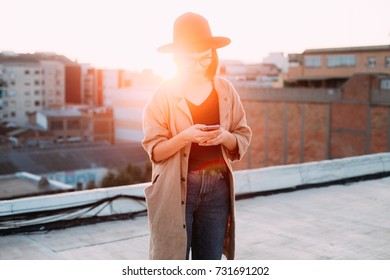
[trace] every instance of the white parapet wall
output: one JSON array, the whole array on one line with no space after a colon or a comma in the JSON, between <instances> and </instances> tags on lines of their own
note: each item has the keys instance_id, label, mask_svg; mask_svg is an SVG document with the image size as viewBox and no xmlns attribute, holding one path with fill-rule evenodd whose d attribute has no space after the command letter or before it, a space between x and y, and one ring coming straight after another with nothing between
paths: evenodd
<instances>
[{"instance_id":1,"label":"white parapet wall","mask_svg":"<svg viewBox=\"0 0 390 280\"><path fill-rule=\"evenodd\" d=\"M149 184L138 184L134 185L81 191L68 192L59 194L29 197L11 200L0 201L0 230L38 224L54 222L64 220L71 220L77 218L87 218L97 216L108 216L118 214L131 213L144 210L146 209L145 203L141 200L128 198L126 196L143 198L143 189ZM12 217L16 215L30 213L33 218L15 221ZM40 212L48 212L58 210L58 213L51 213L47 215L34 215ZM117 196L121 196L121 198L109 201ZM62 212L61 209L70 209ZM92 205L87 207L81 207L86 205ZM108 202L98 203L105 200ZM76 207L81 209L71 209Z\"/></svg>"},{"instance_id":2,"label":"white parapet wall","mask_svg":"<svg viewBox=\"0 0 390 280\"><path fill-rule=\"evenodd\" d=\"M138 212L146 209L146 203L141 199L145 196L143 190L149 183L133 185L63 193L59 194L23 198L19 199L0 201L0 230L4 229L78 218L86 218L94 216L108 216L118 214ZM390 153L377 154L307 163L237 171L234 174L236 189L236 195L240 195L291 188L302 185L329 182L359 176L382 173L390 171ZM23 221L19 220L16 223L12 216L20 214L56 210L72 207L77 207L100 202L104 200L108 201L89 208L62 212L47 217L40 215L36 218ZM121 195L120 199L109 200ZM9 216L10 220L6 221Z\"/></svg>"},{"instance_id":3,"label":"white parapet wall","mask_svg":"<svg viewBox=\"0 0 390 280\"><path fill-rule=\"evenodd\" d=\"M239 171L235 171L236 194L245 194L266 191L290 188L301 185L323 183L355 177L386 172L390 172L390 153L381 153L379 154L367 155L340 159L328 160L298 164L287 165L255 169Z\"/></svg>"}]
</instances>

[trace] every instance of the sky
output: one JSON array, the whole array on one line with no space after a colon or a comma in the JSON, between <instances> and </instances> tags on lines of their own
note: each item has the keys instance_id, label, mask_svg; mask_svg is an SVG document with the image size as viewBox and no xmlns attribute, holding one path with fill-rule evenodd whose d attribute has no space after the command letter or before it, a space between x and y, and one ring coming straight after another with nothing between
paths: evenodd
<instances>
[{"instance_id":1,"label":"sky","mask_svg":"<svg viewBox=\"0 0 390 280\"><path fill-rule=\"evenodd\" d=\"M0 20L1 31L0 42L0 51L11 51L19 53L52 52L63 55L80 63L87 63L100 68L119 68L131 70L154 69L159 75L169 75L175 70L171 54L160 54L156 50L159 46L172 42L173 23L178 16L186 12L194 12L203 15L209 22L213 35L230 37L232 41L230 45L218 51L220 58L238 60L248 63L258 63L271 52L300 53L306 49L378 45L390 44L390 2L386 0L266 0L85 0L0 0L1 13Z\"/></svg>"}]
</instances>

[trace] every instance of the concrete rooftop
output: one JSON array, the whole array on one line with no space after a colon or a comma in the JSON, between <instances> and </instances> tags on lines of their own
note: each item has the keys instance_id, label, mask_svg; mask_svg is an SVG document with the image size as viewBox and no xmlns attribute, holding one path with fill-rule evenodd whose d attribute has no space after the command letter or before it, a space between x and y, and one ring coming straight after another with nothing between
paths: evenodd
<instances>
[{"instance_id":1,"label":"concrete rooftop","mask_svg":"<svg viewBox=\"0 0 390 280\"><path fill-rule=\"evenodd\" d=\"M15 196L29 195L42 193L42 189L40 189L37 183L14 176L9 178L5 179L0 178L0 199L4 199Z\"/></svg>"},{"instance_id":2,"label":"concrete rooftop","mask_svg":"<svg viewBox=\"0 0 390 280\"><path fill-rule=\"evenodd\" d=\"M19 197L25 197L53 193L57 190L58 191L72 190L74 188L72 186L55 180L49 179L46 181L41 181L42 177L37 175L26 172L18 172L11 175L0 175L0 201L2 200L13 199Z\"/></svg>"},{"instance_id":3,"label":"concrete rooftop","mask_svg":"<svg viewBox=\"0 0 390 280\"><path fill-rule=\"evenodd\" d=\"M390 258L390 177L380 179L355 183L348 185L334 185L327 187L310 189L245 199L237 201L236 259L294 260L342 259L381 260ZM4 236L0 238L0 259L16 260L20 259L27 260L34 259L111 260L148 259L148 238L147 217L143 216L130 220L113 221L52 231Z\"/></svg>"}]
</instances>

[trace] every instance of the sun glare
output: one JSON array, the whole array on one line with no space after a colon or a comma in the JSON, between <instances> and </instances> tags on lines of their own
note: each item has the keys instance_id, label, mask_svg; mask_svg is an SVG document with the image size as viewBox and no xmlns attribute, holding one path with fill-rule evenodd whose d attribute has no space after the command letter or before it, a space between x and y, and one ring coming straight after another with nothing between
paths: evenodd
<instances>
[{"instance_id":1,"label":"sun glare","mask_svg":"<svg viewBox=\"0 0 390 280\"><path fill-rule=\"evenodd\" d=\"M44 0L20 0L16 1L5 1L1 22L12 22L12 28L3 28L0 51L11 51L23 53L31 53L45 51L58 53L81 63L89 63L97 67L136 69L148 68L167 79L175 75L176 67L170 55L157 53L156 48L172 41L172 27L177 16L188 11L199 13L209 20L214 36L228 36L233 42L227 47L221 49L218 53L220 59L235 59L247 62L258 63L271 52L298 53L310 48L374 45L388 44L389 34L388 0L373 0L371 5L365 5L363 1L339 0L328 0L319 14L312 0L289 1L285 0L275 1L182 1L178 0L152 1L103 0L97 1L60 0L56 1ZM93 28L86 28L85 21L93 23ZM72 13L72 20L66 18ZM221 13L222 2L225 9ZM268 22L273 22L272 26L267 26ZM37 10L37 6L46 8ZM327 19L332 14L332 21ZM92 7L95 12L89 13ZM275 14L279 20L275 21Z\"/></svg>"},{"instance_id":2,"label":"sun glare","mask_svg":"<svg viewBox=\"0 0 390 280\"><path fill-rule=\"evenodd\" d=\"M155 61L155 66L154 64L153 69L157 75L159 75L163 78L167 80L172 78L175 76L177 69L175 64L172 60L172 58L173 57L162 54L159 55L164 56L164 57Z\"/></svg>"}]
</instances>

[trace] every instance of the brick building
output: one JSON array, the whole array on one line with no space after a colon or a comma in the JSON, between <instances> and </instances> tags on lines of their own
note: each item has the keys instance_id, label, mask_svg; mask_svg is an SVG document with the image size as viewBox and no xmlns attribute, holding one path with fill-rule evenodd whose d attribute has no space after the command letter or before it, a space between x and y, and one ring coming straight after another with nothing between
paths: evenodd
<instances>
[{"instance_id":1,"label":"brick building","mask_svg":"<svg viewBox=\"0 0 390 280\"><path fill-rule=\"evenodd\" d=\"M390 45L380 45L378 46L367 46L339 48L313 49L306 50L301 54L289 54L289 65L288 76L285 82L287 86L322 87L339 87L351 77L355 74L362 73L385 73L390 74Z\"/></svg>"},{"instance_id":2,"label":"brick building","mask_svg":"<svg viewBox=\"0 0 390 280\"><path fill-rule=\"evenodd\" d=\"M248 152L243 160L236 164L236 168L241 169L254 168L338 158L390 151L390 90L381 88L382 83L390 78L387 74L355 74L350 78L339 88L286 88L282 89L242 88L237 88L242 100L247 116L248 122L253 131L253 138Z\"/></svg>"}]
</instances>

